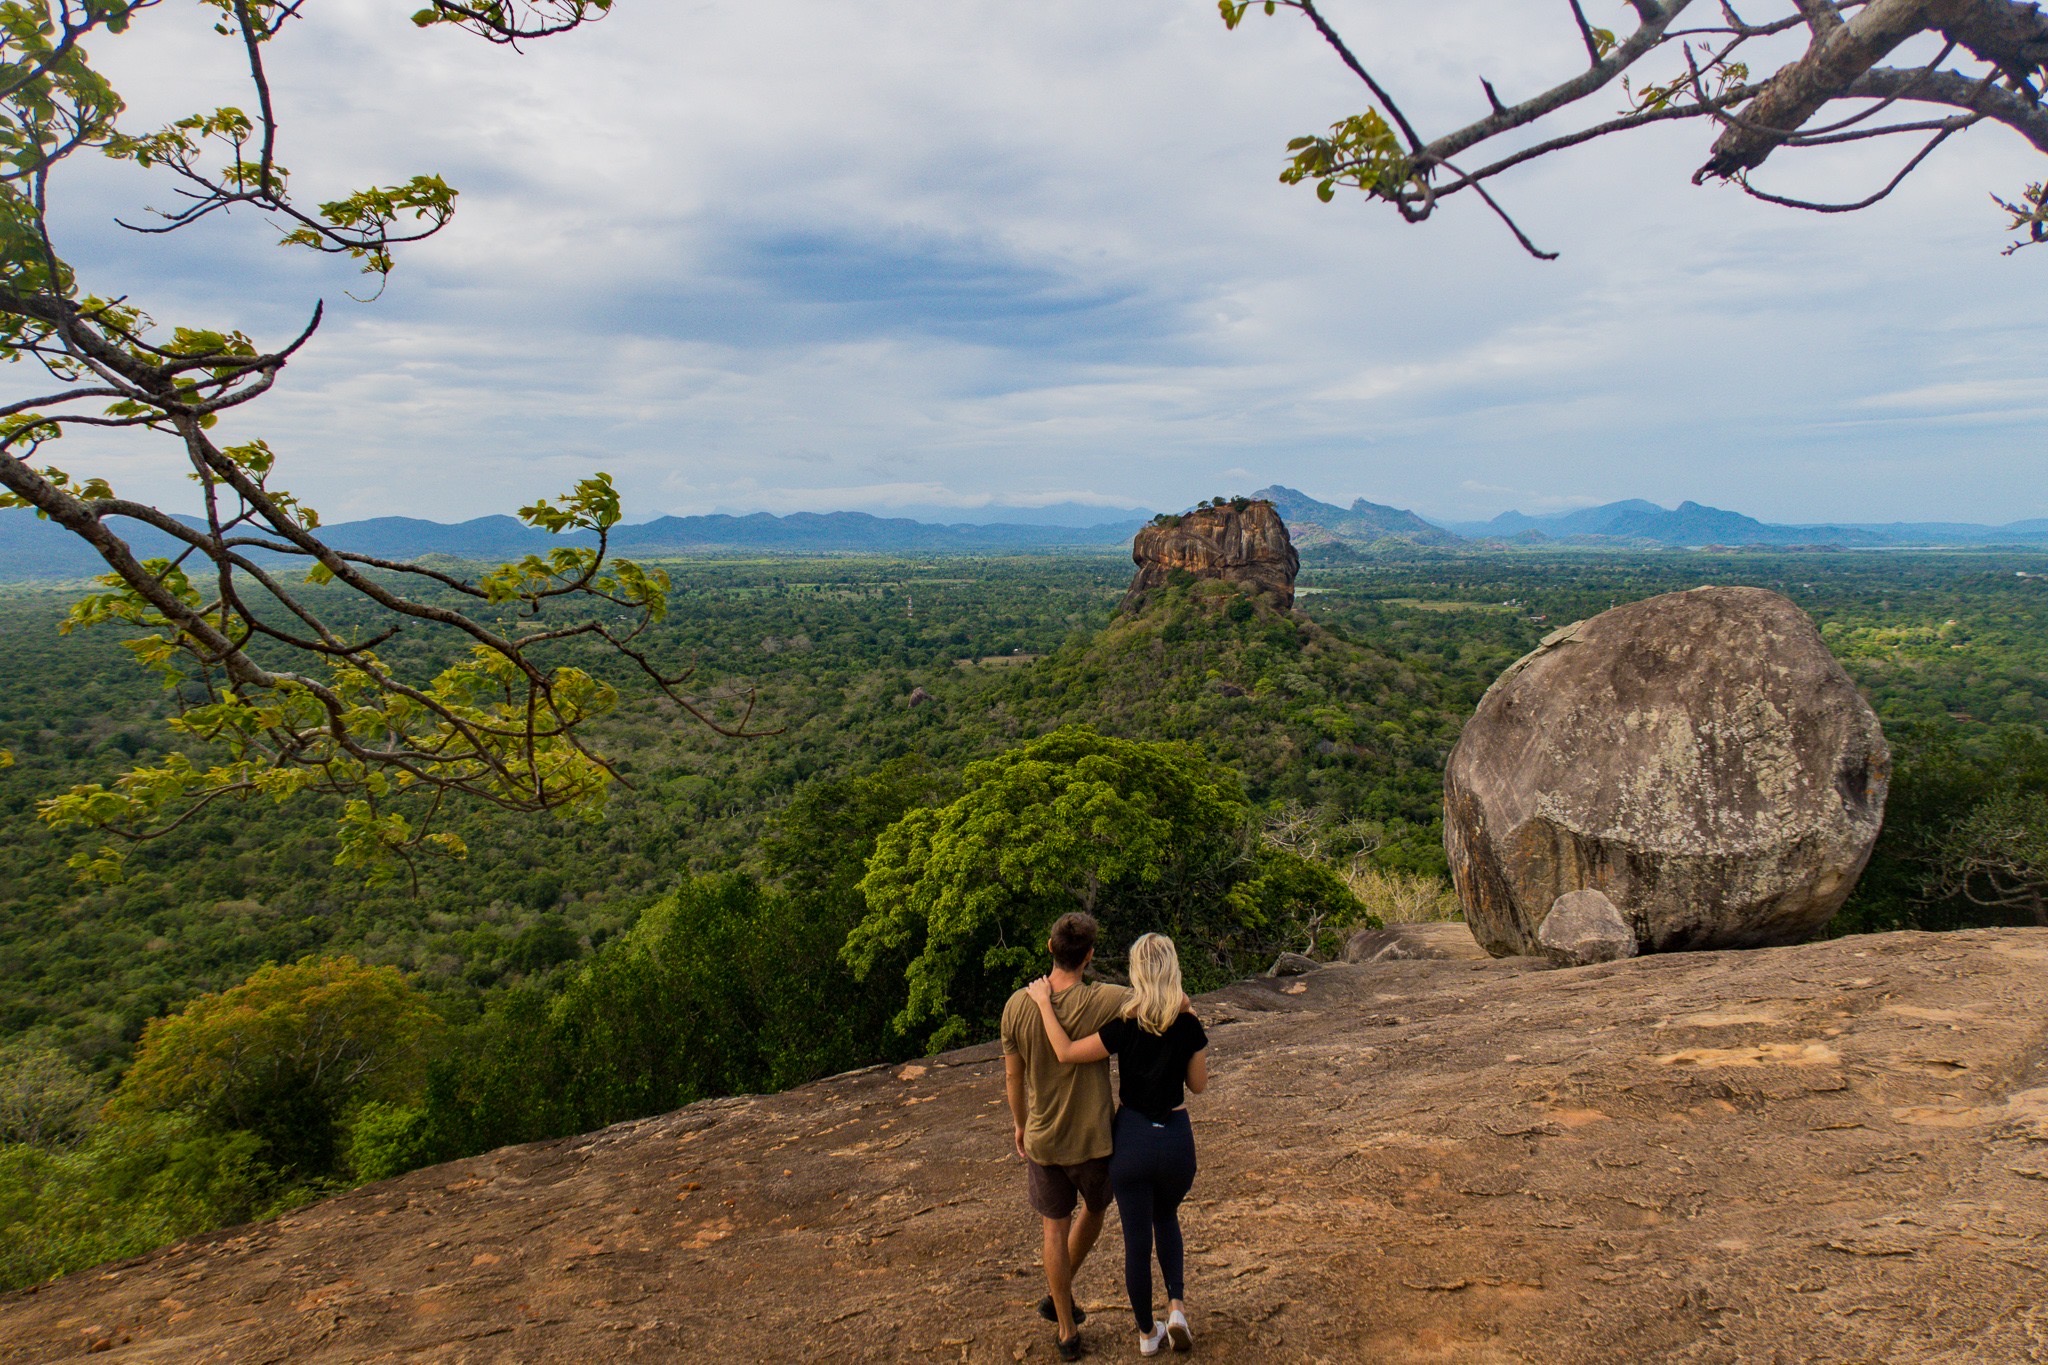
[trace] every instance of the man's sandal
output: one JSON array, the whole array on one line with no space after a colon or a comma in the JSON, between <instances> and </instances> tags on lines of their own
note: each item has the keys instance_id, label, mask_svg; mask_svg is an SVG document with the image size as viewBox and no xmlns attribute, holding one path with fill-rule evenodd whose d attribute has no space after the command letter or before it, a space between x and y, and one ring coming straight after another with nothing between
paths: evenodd
<instances>
[{"instance_id":1,"label":"man's sandal","mask_svg":"<svg viewBox=\"0 0 2048 1365\"><path fill-rule=\"evenodd\" d=\"M1058 1322L1056 1307L1052 1296L1048 1294L1040 1300L1037 1309L1040 1316L1050 1322ZM1073 1304L1073 1320L1077 1327L1085 1323L1088 1315L1077 1301Z\"/></svg>"}]
</instances>

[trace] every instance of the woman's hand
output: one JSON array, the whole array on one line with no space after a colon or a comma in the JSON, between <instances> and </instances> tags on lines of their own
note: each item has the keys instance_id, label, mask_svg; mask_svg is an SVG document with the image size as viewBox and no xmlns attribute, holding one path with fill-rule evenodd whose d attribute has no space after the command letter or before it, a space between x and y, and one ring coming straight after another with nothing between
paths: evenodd
<instances>
[{"instance_id":1,"label":"woman's hand","mask_svg":"<svg viewBox=\"0 0 2048 1365\"><path fill-rule=\"evenodd\" d=\"M1076 1042L1071 1039L1051 1003L1051 987L1049 977L1040 977L1028 984L1025 989L1027 994L1037 1005L1047 1038L1059 1060L1067 1064L1079 1064L1104 1060L1109 1055L1098 1033Z\"/></svg>"}]
</instances>

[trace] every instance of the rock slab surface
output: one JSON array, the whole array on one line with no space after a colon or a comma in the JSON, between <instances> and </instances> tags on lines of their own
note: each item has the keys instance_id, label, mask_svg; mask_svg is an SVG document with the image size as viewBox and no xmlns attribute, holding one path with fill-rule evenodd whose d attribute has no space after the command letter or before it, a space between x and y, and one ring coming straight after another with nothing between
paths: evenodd
<instances>
[{"instance_id":1,"label":"rock slab surface","mask_svg":"<svg viewBox=\"0 0 2048 1365\"><path fill-rule=\"evenodd\" d=\"M1283 609L1292 608L1299 558L1284 523L1270 502L1252 501L1242 505L1230 504L1193 511L1165 524L1155 523L1140 530L1133 543L1133 559L1139 569L1122 602L1124 610L1136 610L1152 592L1168 583L1172 571L1183 570L1196 576L1248 585L1269 596Z\"/></svg>"},{"instance_id":2,"label":"rock slab surface","mask_svg":"<svg viewBox=\"0 0 2048 1365\"><path fill-rule=\"evenodd\" d=\"M1646 957L1559 973L1525 958L1330 965L1297 979L1244 982L1195 1002L1209 1029L1211 1089L1189 1099L1201 1170L1183 1213L1196 1362L1295 1365L1316 1361L1451 1365L1967 1364L2048 1361L2048 929L1851 937L1781 949ZM836 1077L774 1096L716 1100L582 1137L513 1148L426 1170L0 1299L0 1361L100 1360L168 1365L846 1361L1050 1362L1054 1329L1038 1318L1040 1233L1010 1141L1001 1058L993 1046ZM1092 1361L1134 1360L1115 1213L1077 1283Z\"/></svg>"},{"instance_id":3,"label":"rock slab surface","mask_svg":"<svg viewBox=\"0 0 2048 1365\"><path fill-rule=\"evenodd\" d=\"M1541 927L1561 895L1599 890L1628 923L1642 952L1772 945L1803 941L1825 924L1851 892L1880 828L1891 763L1878 720L1802 611L1782 596L1759 589L1706 587L1637 601L1555 632L1493 683L1464 729L1445 771L1445 845L1467 920L1480 943L1497 955L1542 953Z\"/></svg>"},{"instance_id":4,"label":"rock slab surface","mask_svg":"<svg viewBox=\"0 0 2048 1365\"><path fill-rule=\"evenodd\" d=\"M1374 963L1410 960L1470 960L1488 957L1463 923L1427 922L1423 923L1399 923L1376 929L1359 929L1347 940L1344 961L1356 963Z\"/></svg>"}]
</instances>

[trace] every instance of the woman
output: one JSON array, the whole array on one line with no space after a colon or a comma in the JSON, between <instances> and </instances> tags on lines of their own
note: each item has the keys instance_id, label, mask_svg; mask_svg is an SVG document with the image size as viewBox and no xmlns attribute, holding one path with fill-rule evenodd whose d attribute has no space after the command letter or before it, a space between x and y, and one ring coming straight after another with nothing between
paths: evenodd
<instances>
[{"instance_id":1,"label":"woman","mask_svg":"<svg viewBox=\"0 0 2048 1365\"><path fill-rule=\"evenodd\" d=\"M1193 1346L1184 1306L1184 1249L1177 1211L1196 1175L1196 1156L1183 1090L1200 1093L1207 1088L1206 1034L1185 996L1176 948L1169 938L1150 932L1133 943L1129 956L1131 991L1119 1014L1092 1036L1071 1041L1053 1011L1049 978L1039 978L1026 989L1037 1006L1058 1060L1072 1065L1118 1056L1120 1107L1115 1120L1110 1176L1123 1227L1126 1286L1140 1335L1140 1353L1154 1356L1168 1340L1180 1352ZM1170 1303L1167 1322L1155 1322L1152 1311L1151 1259L1154 1240Z\"/></svg>"}]
</instances>

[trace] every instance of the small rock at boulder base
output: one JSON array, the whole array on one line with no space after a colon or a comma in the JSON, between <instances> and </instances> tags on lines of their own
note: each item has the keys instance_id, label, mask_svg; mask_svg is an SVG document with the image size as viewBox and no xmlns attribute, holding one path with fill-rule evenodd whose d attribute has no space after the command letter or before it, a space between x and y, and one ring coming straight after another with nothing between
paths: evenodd
<instances>
[{"instance_id":1,"label":"small rock at boulder base","mask_svg":"<svg viewBox=\"0 0 2048 1365\"><path fill-rule=\"evenodd\" d=\"M1540 955L1539 928L1556 901L1569 892L1598 888L1623 912L1643 952L1775 945L1803 941L1828 921L1854 888L1881 824L1891 762L1877 718L1800 608L1778 594L1751 588L1705 587L1634 602L1554 632L1488 689L1445 764L1445 846L1467 921L1479 942L1496 955Z\"/></svg>"},{"instance_id":2,"label":"small rock at boulder base","mask_svg":"<svg viewBox=\"0 0 2048 1365\"><path fill-rule=\"evenodd\" d=\"M1156 521L1140 530L1134 541L1132 554L1138 570L1123 600L1122 610L1137 611L1152 592L1165 585L1174 569L1184 570L1197 576L1247 585L1272 598L1282 610L1292 609L1299 558L1283 522L1270 501L1229 502Z\"/></svg>"},{"instance_id":3,"label":"small rock at boulder base","mask_svg":"<svg viewBox=\"0 0 2048 1365\"><path fill-rule=\"evenodd\" d=\"M1612 961L1637 955L1637 943L1633 928L1605 894L1595 889L1570 892L1556 899L1539 928L1538 941L1547 956L1564 965L1573 966Z\"/></svg>"},{"instance_id":4,"label":"small rock at boulder base","mask_svg":"<svg viewBox=\"0 0 2048 1365\"><path fill-rule=\"evenodd\" d=\"M1292 952L1283 952L1275 960L1265 975L1269 977L1290 977L1303 975L1319 969L1320 965L1314 959L1303 954Z\"/></svg>"}]
</instances>

